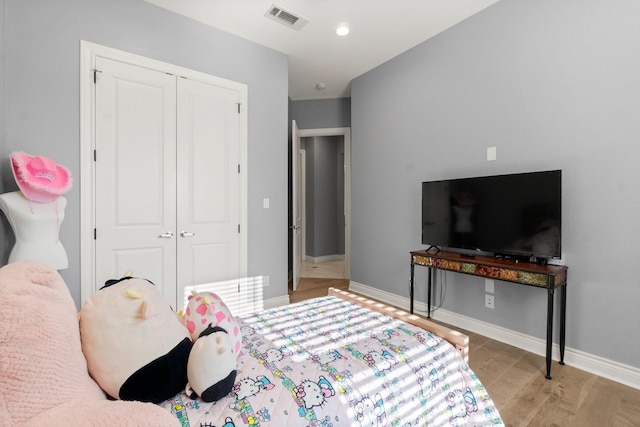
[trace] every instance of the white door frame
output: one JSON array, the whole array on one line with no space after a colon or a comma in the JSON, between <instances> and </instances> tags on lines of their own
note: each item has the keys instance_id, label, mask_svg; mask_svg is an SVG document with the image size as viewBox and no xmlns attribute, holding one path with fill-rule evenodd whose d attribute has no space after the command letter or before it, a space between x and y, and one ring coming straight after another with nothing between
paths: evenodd
<instances>
[{"instance_id":1,"label":"white door frame","mask_svg":"<svg viewBox=\"0 0 640 427\"><path fill-rule=\"evenodd\" d=\"M94 238L95 220L95 196L94 192L95 182L94 157L95 144L94 125L95 106L94 75L96 57L103 57L184 77L236 90L240 93L241 102L240 109L240 133L239 137L241 193L240 200L240 230L243 230L240 240L240 276L246 277L248 269L248 248L247 169L248 89L247 85L127 52L81 40L80 45L80 190L80 277L81 281L80 292L80 305L95 291L95 242Z\"/></svg>"},{"instance_id":2,"label":"white door frame","mask_svg":"<svg viewBox=\"0 0 640 427\"><path fill-rule=\"evenodd\" d=\"M300 203L301 226L302 234L301 238L302 242L302 261L306 261L307 256L306 249L306 229L307 231L306 222L306 149L301 148L300 153L300 167L299 169L301 177L301 190L300 194L301 198Z\"/></svg>"},{"instance_id":3,"label":"white door frame","mask_svg":"<svg viewBox=\"0 0 640 427\"><path fill-rule=\"evenodd\" d=\"M301 156L301 138L299 135L299 130L296 120L292 120L291 125L292 140L291 153L292 194L292 223L290 227L292 234L292 270L293 274L292 281L292 290L296 291L300 278L302 257L301 232L301 205L302 195L300 166Z\"/></svg>"},{"instance_id":4,"label":"white door frame","mask_svg":"<svg viewBox=\"0 0 640 427\"><path fill-rule=\"evenodd\" d=\"M344 140L345 169L344 172L344 198L345 232L345 276L350 279L351 249L351 148L350 127L341 127L338 128L299 129L299 138L307 137L326 136L343 136ZM303 230L303 236L307 231Z\"/></svg>"}]
</instances>

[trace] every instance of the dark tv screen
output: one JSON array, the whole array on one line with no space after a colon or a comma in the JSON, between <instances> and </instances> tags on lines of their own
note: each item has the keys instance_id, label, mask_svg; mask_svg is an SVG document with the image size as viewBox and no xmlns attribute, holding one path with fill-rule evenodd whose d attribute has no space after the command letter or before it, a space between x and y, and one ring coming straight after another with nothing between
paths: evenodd
<instances>
[{"instance_id":1,"label":"dark tv screen","mask_svg":"<svg viewBox=\"0 0 640 427\"><path fill-rule=\"evenodd\" d=\"M561 254L561 170L422 182L422 244L445 250L457 250L463 253L488 253L496 256L513 257L517 259L534 258L538 259L559 258Z\"/></svg>"}]
</instances>

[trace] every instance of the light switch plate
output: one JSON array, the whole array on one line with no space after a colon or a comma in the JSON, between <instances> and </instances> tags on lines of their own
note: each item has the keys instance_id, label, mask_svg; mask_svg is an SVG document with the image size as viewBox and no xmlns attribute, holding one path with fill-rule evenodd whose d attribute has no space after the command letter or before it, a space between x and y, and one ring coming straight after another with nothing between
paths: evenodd
<instances>
[{"instance_id":1,"label":"light switch plate","mask_svg":"<svg viewBox=\"0 0 640 427\"><path fill-rule=\"evenodd\" d=\"M485 292L493 294L494 292L494 280L492 279L485 279Z\"/></svg>"},{"instance_id":2,"label":"light switch plate","mask_svg":"<svg viewBox=\"0 0 640 427\"><path fill-rule=\"evenodd\" d=\"M497 147L488 147L487 150L487 161L495 161L497 158Z\"/></svg>"}]
</instances>

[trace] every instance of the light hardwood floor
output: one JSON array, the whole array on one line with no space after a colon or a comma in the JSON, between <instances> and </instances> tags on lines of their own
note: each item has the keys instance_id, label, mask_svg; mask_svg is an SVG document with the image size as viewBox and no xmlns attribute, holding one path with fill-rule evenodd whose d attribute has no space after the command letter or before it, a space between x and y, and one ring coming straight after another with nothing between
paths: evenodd
<instances>
[{"instance_id":1,"label":"light hardwood floor","mask_svg":"<svg viewBox=\"0 0 640 427\"><path fill-rule=\"evenodd\" d=\"M551 373L552 379L548 380L544 377L545 369L545 361L543 357L471 332L460 330L470 336L470 366L478 376L495 402L506 425L513 426L640 426L640 390L623 385L569 366L553 362Z\"/></svg>"},{"instance_id":2,"label":"light hardwood floor","mask_svg":"<svg viewBox=\"0 0 640 427\"><path fill-rule=\"evenodd\" d=\"M347 278L345 270L345 261L336 260L338 261L330 261L319 263L314 263L305 261L301 262L300 276L303 278L338 278L343 279Z\"/></svg>"},{"instance_id":3,"label":"light hardwood floor","mask_svg":"<svg viewBox=\"0 0 640 427\"><path fill-rule=\"evenodd\" d=\"M344 261L330 261L328 262L318 263L302 262L300 275L301 277L295 292L293 290L291 281L289 284L289 294L290 302L292 303L308 299L328 295L328 287L334 287L346 290L349 286L349 281L346 277Z\"/></svg>"},{"instance_id":4,"label":"light hardwood floor","mask_svg":"<svg viewBox=\"0 0 640 427\"><path fill-rule=\"evenodd\" d=\"M566 365L562 366L556 362L552 365L551 380L544 379L545 361L543 357L471 332L458 329L470 337L469 365L480 379L496 404L503 420L507 426L627 427L640 426L640 390L626 386ZM307 282L302 280L296 292L290 291L291 303L327 294L326 289L332 286L348 289L348 279L316 278Z\"/></svg>"}]
</instances>

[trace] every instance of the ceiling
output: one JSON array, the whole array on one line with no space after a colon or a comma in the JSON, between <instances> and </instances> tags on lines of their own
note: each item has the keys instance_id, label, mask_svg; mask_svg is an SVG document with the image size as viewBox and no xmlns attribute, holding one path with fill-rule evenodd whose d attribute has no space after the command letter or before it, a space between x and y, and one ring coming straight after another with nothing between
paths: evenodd
<instances>
[{"instance_id":1,"label":"ceiling","mask_svg":"<svg viewBox=\"0 0 640 427\"><path fill-rule=\"evenodd\" d=\"M289 96L292 100L321 99L349 97L351 80L447 29L498 1L494 0L144 0L147 2L281 52L288 55L289 87ZM308 21L300 30L282 23L283 19L275 20L265 16L273 5L301 19L295 25ZM347 23L351 32L343 37L336 35L335 30L340 23ZM320 83L326 87L320 91L316 87Z\"/></svg>"}]
</instances>

